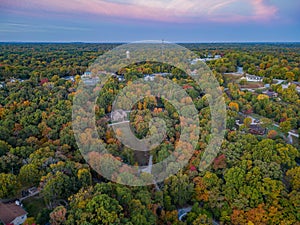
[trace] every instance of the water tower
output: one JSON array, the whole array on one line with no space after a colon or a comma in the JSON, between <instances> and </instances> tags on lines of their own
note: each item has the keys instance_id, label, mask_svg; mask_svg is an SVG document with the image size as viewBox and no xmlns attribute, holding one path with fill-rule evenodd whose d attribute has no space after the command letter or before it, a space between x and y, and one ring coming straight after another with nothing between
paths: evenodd
<instances>
[{"instance_id":1,"label":"water tower","mask_svg":"<svg viewBox=\"0 0 300 225\"><path fill-rule=\"evenodd\" d=\"M130 51L126 51L126 58L129 59L130 59Z\"/></svg>"}]
</instances>

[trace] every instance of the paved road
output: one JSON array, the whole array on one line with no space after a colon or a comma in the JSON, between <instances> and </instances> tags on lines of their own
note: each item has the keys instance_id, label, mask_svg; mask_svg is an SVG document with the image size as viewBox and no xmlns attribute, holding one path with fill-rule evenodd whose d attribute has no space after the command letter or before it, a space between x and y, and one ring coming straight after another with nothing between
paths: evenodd
<instances>
[{"instance_id":1,"label":"paved road","mask_svg":"<svg viewBox=\"0 0 300 225\"><path fill-rule=\"evenodd\" d=\"M188 206L190 207L182 208L177 210L178 212L178 218L181 222L182 220L182 219L186 214L187 216L187 212L188 213L192 210L192 206Z\"/></svg>"},{"instance_id":2,"label":"paved road","mask_svg":"<svg viewBox=\"0 0 300 225\"><path fill-rule=\"evenodd\" d=\"M298 135L295 131L292 131L288 132L288 134L297 138L299 138L299 133ZM275 123L273 123L274 126L279 127L279 125Z\"/></svg>"},{"instance_id":3,"label":"paved road","mask_svg":"<svg viewBox=\"0 0 300 225\"><path fill-rule=\"evenodd\" d=\"M108 127L121 124L128 123L131 121L121 121L123 122L111 123L113 124L108 124Z\"/></svg>"},{"instance_id":4,"label":"paved road","mask_svg":"<svg viewBox=\"0 0 300 225\"><path fill-rule=\"evenodd\" d=\"M286 80L276 79L273 80L278 82L275 84L283 84L281 83L286 82Z\"/></svg>"},{"instance_id":5,"label":"paved road","mask_svg":"<svg viewBox=\"0 0 300 225\"><path fill-rule=\"evenodd\" d=\"M177 210L178 212L178 218L181 222L183 218L183 217L189 213L190 211L191 213L192 207L193 206L188 206L190 207L182 208ZM212 220L212 224L215 225L219 225L219 222L215 220Z\"/></svg>"},{"instance_id":6,"label":"paved road","mask_svg":"<svg viewBox=\"0 0 300 225\"><path fill-rule=\"evenodd\" d=\"M20 203L21 202L26 199L34 196L40 193L40 192L38 189L37 191L31 194L20 199Z\"/></svg>"},{"instance_id":7,"label":"paved road","mask_svg":"<svg viewBox=\"0 0 300 225\"><path fill-rule=\"evenodd\" d=\"M152 154L149 158L149 162L147 167L143 169L141 169L141 172L147 173L151 174L152 172L153 162L153 158Z\"/></svg>"}]
</instances>

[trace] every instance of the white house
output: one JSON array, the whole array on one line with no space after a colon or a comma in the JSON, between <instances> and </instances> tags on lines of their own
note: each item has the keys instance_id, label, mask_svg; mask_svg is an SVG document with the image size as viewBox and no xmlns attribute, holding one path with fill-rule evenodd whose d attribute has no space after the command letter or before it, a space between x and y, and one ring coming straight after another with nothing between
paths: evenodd
<instances>
[{"instance_id":1,"label":"white house","mask_svg":"<svg viewBox=\"0 0 300 225\"><path fill-rule=\"evenodd\" d=\"M154 81L154 77L156 76L153 75L146 75L145 77L144 75L144 80L147 81Z\"/></svg>"},{"instance_id":2,"label":"white house","mask_svg":"<svg viewBox=\"0 0 300 225\"><path fill-rule=\"evenodd\" d=\"M251 75L247 74L246 77L247 78L243 78L241 79L245 79L249 82L262 82L263 81L263 77L255 76L256 75Z\"/></svg>"},{"instance_id":3,"label":"white house","mask_svg":"<svg viewBox=\"0 0 300 225\"><path fill-rule=\"evenodd\" d=\"M14 202L16 203L4 203L0 202L0 221L5 225L20 225L24 223L26 221L27 217L27 213L20 205L18 201Z\"/></svg>"}]
</instances>

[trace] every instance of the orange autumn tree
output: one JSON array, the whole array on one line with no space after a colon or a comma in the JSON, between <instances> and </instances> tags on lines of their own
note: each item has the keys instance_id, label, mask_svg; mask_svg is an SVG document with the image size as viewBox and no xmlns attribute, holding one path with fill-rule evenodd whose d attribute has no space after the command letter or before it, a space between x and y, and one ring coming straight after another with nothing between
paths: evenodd
<instances>
[{"instance_id":1,"label":"orange autumn tree","mask_svg":"<svg viewBox=\"0 0 300 225\"><path fill-rule=\"evenodd\" d=\"M238 112L239 110L239 105L235 102L230 102L229 104L229 108Z\"/></svg>"},{"instance_id":2,"label":"orange autumn tree","mask_svg":"<svg viewBox=\"0 0 300 225\"><path fill-rule=\"evenodd\" d=\"M195 185L194 190L194 196L197 201L201 201L208 202L209 198L209 191L208 191L203 179L204 178L199 177L195 177L193 181Z\"/></svg>"}]
</instances>

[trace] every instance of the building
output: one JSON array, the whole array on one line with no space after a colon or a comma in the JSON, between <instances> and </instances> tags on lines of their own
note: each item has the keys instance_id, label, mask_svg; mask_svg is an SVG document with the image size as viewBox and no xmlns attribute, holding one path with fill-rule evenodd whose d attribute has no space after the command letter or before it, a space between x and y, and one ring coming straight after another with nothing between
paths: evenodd
<instances>
[{"instance_id":1,"label":"building","mask_svg":"<svg viewBox=\"0 0 300 225\"><path fill-rule=\"evenodd\" d=\"M4 203L0 202L0 221L5 225L19 225L23 224L26 221L27 217L27 213L22 207L18 201L11 203Z\"/></svg>"},{"instance_id":2,"label":"building","mask_svg":"<svg viewBox=\"0 0 300 225\"><path fill-rule=\"evenodd\" d=\"M116 121L121 122L126 120L127 118L127 113L125 111L121 110L115 110L117 111L113 111L111 115L111 117L112 121Z\"/></svg>"},{"instance_id":3,"label":"building","mask_svg":"<svg viewBox=\"0 0 300 225\"><path fill-rule=\"evenodd\" d=\"M266 134L267 130L266 129L261 127L260 125L256 124L251 124L249 128L249 132L252 134L257 135L262 135Z\"/></svg>"},{"instance_id":4,"label":"building","mask_svg":"<svg viewBox=\"0 0 300 225\"><path fill-rule=\"evenodd\" d=\"M269 91L264 91L263 94L264 94L270 97L270 98L274 98L278 97L278 93L277 93L273 91L267 90Z\"/></svg>"},{"instance_id":5,"label":"building","mask_svg":"<svg viewBox=\"0 0 300 225\"><path fill-rule=\"evenodd\" d=\"M255 76L256 75L251 75L247 74L245 79L249 82L262 82L263 81L263 77Z\"/></svg>"},{"instance_id":6,"label":"building","mask_svg":"<svg viewBox=\"0 0 300 225\"><path fill-rule=\"evenodd\" d=\"M87 71L81 76L84 77L91 77L92 75L93 74L89 71Z\"/></svg>"},{"instance_id":7,"label":"building","mask_svg":"<svg viewBox=\"0 0 300 225\"><path fill-rule=\"evenodd\" d=\"M126 58L129 59L130 59L130 51L126 51Z\"/></svg>"},{"instance_id":8,"label":"building","mask_svg":"<svg viewBox=\"0 0 300 225\"><path fill-rule=\"evenodd\" d=\"M93 86L97 85L97 84L100 80L98 76L93 77L91 72L85 72L81 77L84 83L85 84L89 86Z\"/></svg>"},{"instance_id":9,"label":"building","mask_svg":"<svg viewBox=\"0 0 300 225\"><path fill-rule=\"evenodd\" d=\"M155 75L145 75L144 78L145 81L154 81Z\"/></svg>"},{"instance_id":10,"label":"building","mask_svg":"<svg viewBox=\"0 0 300 225\"><path fill-rule=\"evenodd\" d=\"M203 62L211 61L215 60L223 58L222 57L221 55L217 55L213 56L210 54L205 58L198 58L191 60L191 64L193 65L198 64L196 63L200 61Z\"/></svg>"}]
</instances>

